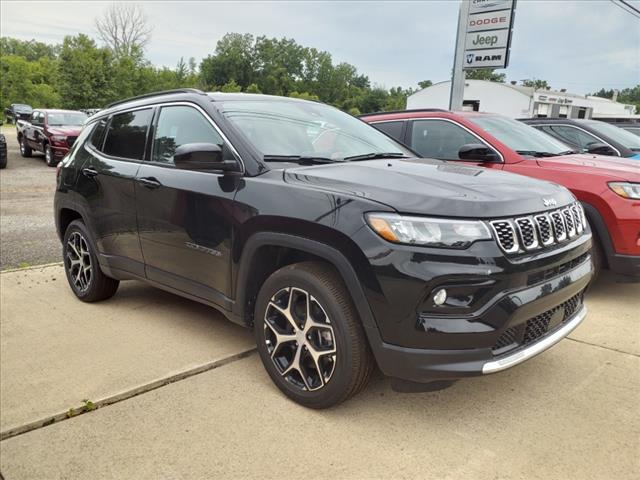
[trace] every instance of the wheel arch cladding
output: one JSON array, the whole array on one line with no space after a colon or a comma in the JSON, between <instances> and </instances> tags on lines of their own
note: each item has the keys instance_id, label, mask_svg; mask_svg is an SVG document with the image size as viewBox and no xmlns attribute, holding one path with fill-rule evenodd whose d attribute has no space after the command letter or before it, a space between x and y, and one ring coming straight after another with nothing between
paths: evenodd
<instances>
[{"instance_id":1,"label":"wheel arch cladding","mask_svg":"<svg viewBox=\"0 0 640 480\"><path fill-rule=\"evenodd\" d=\"M235 285L236 299L234 306L234 313L241 317L247 325L252 325L256 297L262 284L271 273L287 265L301 261L311 260L322 261L331 265L338 273L344 282L357 310L364 327L375 327L375 321L364 292L361 276L367 272L357 273L359 261L367 261L361 250L344 252L326 243L312 238L280 232L258 232L249 237L243 244L242 252L240 256ZM371 271L367 276L369 281L376 280Z\"/></svg>"},{"instance_id":2,"label":"wheel arch cladding","mask_svg":"<svg viewBox=\"0 0 640 480\"><path fill-rule=\"evenodd\" d=\"M82 215L77 211L70 208L64 208L60 209L59 218L59 234L61 242L64 238L65 233L69 225L75 220L81 220L84 222Z\"/></svg>"}]
</instances>

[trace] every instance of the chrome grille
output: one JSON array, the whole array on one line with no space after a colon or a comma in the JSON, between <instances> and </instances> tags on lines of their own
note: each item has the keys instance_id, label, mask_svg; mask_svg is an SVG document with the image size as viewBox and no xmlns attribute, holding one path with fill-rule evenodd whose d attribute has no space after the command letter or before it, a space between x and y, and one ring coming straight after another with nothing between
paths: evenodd
<instances>
[{"instance_id":1,"label":"chrome grille","mask_svg":"<svg viewBox=\"0 0 640 480\"><path fill-rule=\"evenodd\" d=\"M520 239L523 246L526 250L530 250L534 249L538 247L538 239L533 222L530 218L526 217L516 219L516 223L520 235Z\"/></svg>"},{"instance_id":2,"label":"chrome grille","mask_svg":"<svg viewBox=\"0 0 640 480\"><path fill-rule=\"evenodd\" d=\"M494 221L490 223L496 235L496 237L501 248L507 253L514 253L518 251L519 247L515 230L512 223L508 220L504 221Z\"/></svg>"},{"instance_id":3,"label":"chrome grille","mask_svg":"<svg viewBox=\"0 0 640 480\"><path fill-rule=\"evenodd\" d=\"M538 229L538 233L540 241L543 246L548 246L554 242L554 238L552 230L551 220L548 214L535 215L535 219Z\"/></svg>"},{"instance_id":4,"label":"chrome grille","mask_svg":"<svg viewBox=\"0 0 640 480\"><path fill-rule=\"evenodd\" d=\"M576 201L573 205L546 213L537 214L532 217L522 217L514 219L506 219L489 221L495 235L496 240L503 251L509 254L534 250L544 247L548 247L579 236L586 230L586 222L583 207Z\"/></svg>"}]
</instances>

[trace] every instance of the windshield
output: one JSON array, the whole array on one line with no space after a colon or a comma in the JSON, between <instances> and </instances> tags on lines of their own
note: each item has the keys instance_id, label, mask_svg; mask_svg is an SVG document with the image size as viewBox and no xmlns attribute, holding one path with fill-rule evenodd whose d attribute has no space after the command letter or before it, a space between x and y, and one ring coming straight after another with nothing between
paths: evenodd
<instances>
[{"instance_id":1,"label":"windshield","mask_svg":"<svg viewBox=\"0 0 640 480\"><path fill-rule=\"evenodd\" d=\"M17 112L25 113L29 113L33 110L31 106L24 104L13 104L13 109Z\"/></svg>"},{"instance_id":2,"label":"windshield","mask_svg":"<svg viewBox=\"0 0 640 480\"><path fill-rule=\"evenodd\" d=\"M623 129L607 123L598 121L587 121L585 122L581 122L589 127L598 133L600 133L619 143L629 149L635 151L640 151L640 137Z\"/></svg>"},{"instance_id":3,"label":"windshield","mask_svg":"<svg viewBox=\"0 0 640 480\"><path fill-rule=\"evenodd\" d=\"M88 117L86 114L78 112L71 113L48 113L48 125L53 126L79 126L83 125Z\"/></svg>"},{"instance_id":4,"label":"windshield","mask_svg":"<svg viewBox=\"0 0 640 480\"><path fill-rule=\"evenodd\" d=\"M468 117L468 119L498 139L498 140L519 153L535 155L536 153L541 154L549 154L556 155L570 151L571 148L550 136L530 126L523 123L506 117L490 115Z\"/></svg>"},{"instance_id":5,"label":"windshield","mask_svg":"<svg viewBox=\"0 0 640 480\"><path fill-rule=\"evenodd\" d=\"M266 157L292 157L318 158L330 161L343 161L360 156L385 156L415 156L410 151L369 125L333 107L318 103L302 101L264 100L230 100L217 103L225 117L238 128L251 144Z\"/></svg>"}]
</instances>

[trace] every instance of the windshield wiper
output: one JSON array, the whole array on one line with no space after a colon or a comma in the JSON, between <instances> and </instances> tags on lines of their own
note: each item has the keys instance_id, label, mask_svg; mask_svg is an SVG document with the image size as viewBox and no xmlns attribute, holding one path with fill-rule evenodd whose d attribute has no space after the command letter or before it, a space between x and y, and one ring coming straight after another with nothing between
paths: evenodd
<instances>
[{"instance_id":1,"label":"windshield wiper","mask_svg":"<svg viewBox=\"0 0 640 480\"><path fill-rule=\"evenodd\" d=\"M566 152L562 153L554 153L541 151L525 150L516 150L516 154L517 153L521 155L526 155L536 157L553 157L564 154L568 154Z\"/></svg>"},{"instance_id":2,"label":"windshield wiper","mask_svg":"<svg viewBox=\"0 0 640 480\"><path fill-rule=\"evenodd\" d=\"M268 162L286 162L299 163L304 165L323 164L333 163L340 162L326 157L315 156L297 155L263 155L263 161Z\"/></svg>"},{"instance_id":3,"label":"windshield wiper","mask_svg":"<svg viewBox=\"0 0 640 480\"><path fill-rule=\"evenodd\" d=\"M344 160L347 161L355 161L376 159L393 158L410 158L400 152L373 152L364 154L345 157Z\"/></svg>"}]
</instances>

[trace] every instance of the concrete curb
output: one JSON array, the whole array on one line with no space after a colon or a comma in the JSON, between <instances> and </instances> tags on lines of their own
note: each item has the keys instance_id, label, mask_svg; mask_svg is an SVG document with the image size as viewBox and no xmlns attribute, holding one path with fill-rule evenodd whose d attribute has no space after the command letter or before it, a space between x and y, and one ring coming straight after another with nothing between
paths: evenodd
<instances>
[{"instance_id":1,"label":"concrete curb","mask_svg":"<svg viewBox=\"0 0 640 480\"><path fill-rule=\"evenodd\" d=\"M93 407L89 410L83 405L74 407L68 411L59 413L16 427L0 432L0 441L1 441L56 423L87 413L111 404L117 403L156 389L223 366L247 357L255 352L256 348L254 347L226 357L199 365L170 376L160 378L139 386L93 402ZM73 410L73 414L69 415L70 410Z\"/></svg>"},{"instance_id":2,"label":"concrete curb","mask_svg":"<svg viewBox=\"0 0 640 480\"><path fill-rule=\"evenodd\" d=\"M52 267L57 266L63 266L63 262L56 262L52 263L44 264L20 268L21 267L3 270L0 271L0 274L9 273L39 269Z\"/></svg>"}]
</instances>

